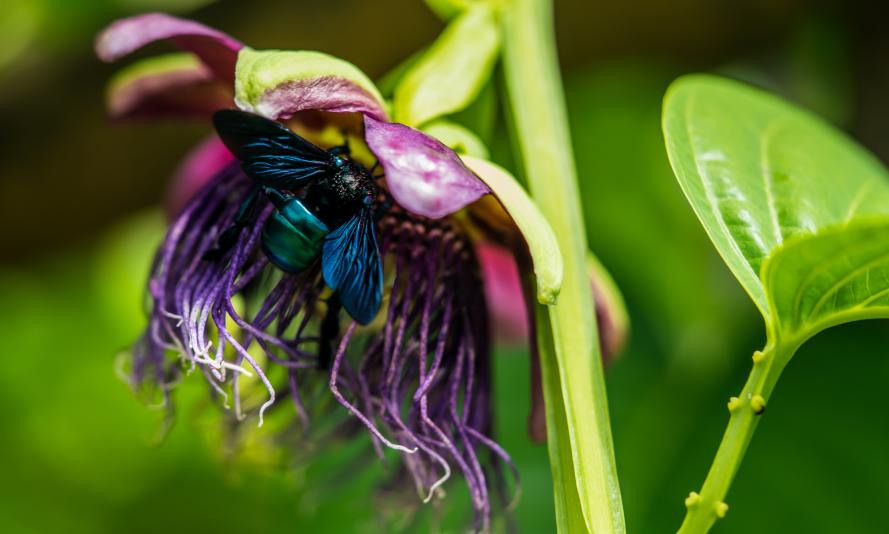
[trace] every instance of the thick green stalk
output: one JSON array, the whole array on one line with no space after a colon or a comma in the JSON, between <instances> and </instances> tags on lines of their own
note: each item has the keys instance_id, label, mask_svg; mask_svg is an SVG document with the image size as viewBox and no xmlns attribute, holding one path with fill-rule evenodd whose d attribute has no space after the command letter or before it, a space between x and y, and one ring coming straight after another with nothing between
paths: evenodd
<instances>
[{"instance_id":1,"label":"thick green stalk","mask_svg":"<svg viewBox=\"0 0 889 534\"><path fill-rule=\"evenodd\" d=\"M709 472L700 492L692 492L685 501L687 512L678 534L695 534L706 533L718 519L725 516L729 508L725 498L767 404L769 398L781 373L799 345L783 346L777 343L769 343L765 349L754 354L754 364L748 379L740 395L729 400L728 407L730 414L729 422Z\"/></svg>"},{"instance_id":2,"label":"thick green stalk","mask_svg":"<svg viewBox=\"0 0 889 534\"><path fill-rule=\"evenodd\" d=\"M504 0L502 12L504 72L519 151L531 194L555 232L565 264L564 280L557 304L537 310L542 379L546 406L548 443L556 500L556 513L559 532L625 532L623 513L614 457L606 394L593 305L586 265L587 245L554 36L551 0Z\"/></svg>"}]
</instances>

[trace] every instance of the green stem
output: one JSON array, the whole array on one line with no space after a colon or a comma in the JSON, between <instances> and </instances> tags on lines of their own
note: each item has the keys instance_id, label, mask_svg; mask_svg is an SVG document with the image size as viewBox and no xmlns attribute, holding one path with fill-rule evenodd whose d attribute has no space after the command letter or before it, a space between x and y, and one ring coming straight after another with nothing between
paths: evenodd
<instances>
[{"instance_id":1,"label":"green stem","mask_svg":"<svg viewBox=\"0 0 889 534\"><path fill-rule=\"evenodd\" d=\"M556 515L559 532L625 532L623 513L614 457L606 394L593 304L586 264L587 245L553 30L551 0L504 0L502 13L504 71L518 148L531 195L555 231L565 265L563 286L556 305L537 308L538 341L547 420L547 435L556 501Z\"/></svg>"},{"instance_id":2,"label":"green stem","mask_svg":"<svg viewBox=\"0 0 889 534\"><path fill-rule=\"evenodd\" d=\"M686 500L687 513L678 533L683 534L707 533L719 517L724 517L728 510L725 498L777 381L781 373L797 348L797 344L786 346L770 342L763 351L754 354L754 364L748 379L740 395L729 400L730 419L714 460L700 493L692 492Z\"/></svg>"}]
</instances>

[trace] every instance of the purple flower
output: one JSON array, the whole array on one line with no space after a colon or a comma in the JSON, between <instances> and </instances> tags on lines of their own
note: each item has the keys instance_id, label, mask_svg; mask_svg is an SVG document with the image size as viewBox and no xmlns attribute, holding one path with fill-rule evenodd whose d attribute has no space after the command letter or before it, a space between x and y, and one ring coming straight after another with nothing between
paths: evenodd
<instances>
[{"instance_id":1,"label":"purple flower","mask_svg":"<svg viewBox=\"0 0 889 534\"><path fill-rule=\"evenodd\" d=\"M170 212L176 216L156 256L148 289L153 303L148 329L133 351L133 373L136 383L160 385L166 398L183 369L200 369L214 394L232 405L237 419L256 413L260 426L268 409L284 402L292 403L304 428L322 407L307 404L304 392L325 381L332 397L353 416L344 425L366 427L381 458L385 447L397 450L420 495L427 501L440 493L441 485L457 470L470 490L478 530L489 530L493 491L503 496L502 466L513 468L508 454L491 439L491 312L525 310L518 275L480 264L503 265L503 257L490 258L488 241L533 257L535 271L548 272L549 288L540 288L541 300L554 299L562 274L557 248L549 271L538 264L528 231L519 231L507 197L494 187L501 204L488 195L492 190L450 148L420 130L387 121L386 105L373 83L352 64L317 52L256 51L219 32L192 22L156 13L115 22L96 40L99 57L112 61L155 40L167 40L193 55L143 62L127 69L112 85L108 106L117 118L176 114L207 117L209 112L232 105L289 125L323 146L323 127L333 121L364 133L367 147L385 171L385 186L396 203L376 221L386 280L382 309L371 325L363 326L328 309L329 294L317 263L297 274L284 273L269 262L260 245L263 227L276 208L263 198L255 223L242 232L229 252L219 261L204 260L224 230L232 226L253 184L215 136L203 143L177 173L170 199ZM520 314L510 329L527 336L526 314ZM246 377L255 377L267 394L259 401Z\"/></svg>"}]
</instances>

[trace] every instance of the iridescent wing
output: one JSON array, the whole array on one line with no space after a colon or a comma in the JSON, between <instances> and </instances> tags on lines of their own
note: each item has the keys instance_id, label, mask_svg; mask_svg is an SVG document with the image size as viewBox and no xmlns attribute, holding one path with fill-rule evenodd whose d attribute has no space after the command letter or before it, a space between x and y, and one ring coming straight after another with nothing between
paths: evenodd
<instances>
[{"instance_id":1,"label":"iridescent wing","mask_svg":"<svg viewBox=\"0 0 889 534\"><path fill-rule=\"evenodd\" d=\"M213 119L216 130L226 147L239 159L246 174L260 185L280 189L292 190L303 186L310 180L335 171L334 157L325 151L299 136L280 124L257 115L237 110L222 110L215 113Z\"/></svg>"},{"instance_id":2,"label":"iridescent wing","mask_svg":"<svg viewBox=\"0 0 889 534\"><path fill-rule=\"evenodd\" d=\"M343 306L352 318L363 325L371 322L377 314L381 304L383 280L382 264L372 212L369 208L363 208L357 213L325 238L322 255L322 270L325 283L338 294Z\"/></svg>"}]
</instances>

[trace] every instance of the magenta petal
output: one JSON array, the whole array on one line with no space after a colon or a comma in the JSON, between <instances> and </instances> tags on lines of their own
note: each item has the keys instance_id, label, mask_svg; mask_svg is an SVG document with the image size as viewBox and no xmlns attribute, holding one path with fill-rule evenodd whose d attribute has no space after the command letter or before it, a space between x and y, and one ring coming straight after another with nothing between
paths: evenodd
<instances>
[{"instance_id":1,"label":"magenta petal","mask_svg":"<svg viewBox=\"0 0 889 534\"><path fill-rule=\"evenodd\" d=\"M366 140L370 148L379 160L385 171L387 185L390 192L399 205L416 214L432 218L440 218L455 212L490 192L489 188L465 166L455 152L430 136L402 124L381 122L365 116Z\"/></svg>"},{"instance_id":2,"label":"magenta petal","mask_svg":"<svg viewBox=\"0 0 889 534\"><path fill-rule=\"evenodd\" d=\"M161 40L170 40L180 48L193 53L212 70L217 77L227 82L233 82L238 51L243 47L242 43L225 34L194 21L183 19L160 13L149 13L115 21L100 33L96 41L96 52L100 59L107 62L114 61L150 43Z\"/></svg>"},{"instance_id":3,"label":"magenta petal","mask_svg":"<svg viewBox=\"0 0 889 534\"><path fill-rule=\"evenodd\" d=\"M316 110L332 112L359 112L379 120L387 120L382 97L372 81L362 72L352 64L324 53L313 51L254 50L247 48L240 52L236 70L237 74L235 100L239 108L274 120L291 118L296 113L307 110Z\"/></svg>"},{"instance_id":4,"label":"magenta petal","mask_svg":"<svg viewBox=\"0 0 889 534\"><path fill-rule=\"evenodd\" d=\"M495 339L499 344L516 345L527 343L529 334L528 321L528 312L523 296L520 276L518 268L511 252L505 248L484 241L476 246L476 251L481 267L488 310Z\"/></svg>"},{"instance_id":5,"label":"magenta petal","mask_svg":"<svg viewBox=\"0 0 889 534\"><path fill-rule=\"evenodd\" d=\"M218 80L205 65L197 63L195 68L163 71L133 78L114 85L109 93L108 105L110 116L120 119L164 117L168 116L181 117L186 116L207 117L215 111L232 106L232 92Z\"/></svg>"},{"instance_id":6,"label":"magenta petal","mask_svg":"<svg viewBox=\"0 0 889 534\"><path fill-rule=\"evenodd\" d=\"M178 214L193 196L205 186L214 177L235 159L217 136L213 135L192 150L180 165L173 177L167 197L166 205L168 214L172 217Z\"/></svg>"},{"instance_id":7,"label":"magenta petal","mask_svg":"<svg viewBox=\"0 0 889 534\"><path fill-rule=\"evenodd\" d=\"M276 119L288 119L298 112L308 110L316 110L332 112L359 112L384 121L387 115L376 99L360 87L344 79L332 77L323 77L310 80L298 80L285 83L265 93L252 109L269 118Z\"/></svg>"},{"instance_id":8,"label":"magenta petal","mask_svg":"<svg viewBox=\"0 0 889 534\"><path fill-rule=\"evenodd\" d=\"M489 242L481 242L475 246L481 268L487 304L495 338L498 343L509 345L521 344L528 341L529 331L529 312L524 298L519 270L513 255L508 249ZM607 364L615 360L620 353L626 341L627 327L625 321L618 320L619 312L614 309L616 305L609 298L609 289L597 271L590 270L590 287L595 299L599 339L603 362Z\"/></svg>"}]
</instances>

